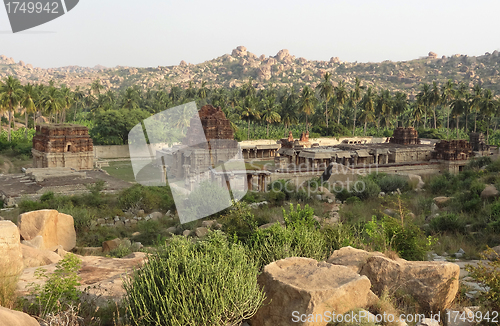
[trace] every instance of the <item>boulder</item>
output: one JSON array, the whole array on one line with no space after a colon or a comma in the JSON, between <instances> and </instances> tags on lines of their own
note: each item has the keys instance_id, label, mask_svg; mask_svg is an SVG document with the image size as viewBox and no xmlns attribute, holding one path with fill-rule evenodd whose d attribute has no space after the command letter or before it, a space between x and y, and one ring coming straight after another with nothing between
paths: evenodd
<instances>
[{"instance_id":1,"label":"boulder","mask_svg":"<svg viewBox=\"0 0 500 326\"><path fill-rule=\"evenodd\" d=\"M354 248L350 246L347 246L335 251L328 259L327 262L334 265L338 265L345 266L349 268L355 272L359 274L362 268L366 263L368 259L373 256L385 256L379 252L368 252L364 250Z\"/></svg>"},{"instance_id":2,"label":"boulder","mask_svg":"<svg viewBox=\"0 0 500 326\"><path fill-rule=\"evenodd\" d=\"M21 243L22 244L29 246L33 248L40 249L43 245L43 237L40 235L37 236L30 240L22 240Z\"/></svg>"},{"instance_id":3,"label":"boulder","mask_svg":"<svg viewBox=\"0 0 500 326\"><path fill-rule=\"evenodd\" d=\"M69 251L75 247L76 243L76 232L74 228L74 221L72 216L60 213L56 210L41 210L24 213L19 216L18 226L21 237L25 240L31 240L40 235L43 239L43 243L40 249L52 249L60 245L64 248L62 249Z\"/></svg>"},{"instance_id":4,"label":"boulder","mask_svg":"<svg viewBox=\"0 0 500 326\"><path fill-rule=\"evenodd\" d=\"M430 318L425 318L416 324L416 326L440 326L440 324L437 320Z\"/></svg>"},{"instance_id":5,"label":"boulder","mask_svg":"<svg viewBox=\"0 0 500 326\"><path fill-rule=\"evenodd\" d=\"M493 185L487 185L480 195L481 199L486 199L498 197L499 193L495 186Z\"/></svg>"},{"instance_id":6,"label":"boulder","mask_svg":"<svg viewBox=\"0 0 500 326\"><path fill-rule=\"evenodd\" d=\"M198 238L200 238L206 236L209 232L209 230L205 227L198 227L197 229L196 227L195 233Z\"/></svg>"},{"instance_id":7,"label":"boulder","mask_svg":"<svg viewBox=\"0 0 500 326\"><path fill-rule=\"evenodd\" d=\"M432 203L431 206L431 215L435 215L436 214L440 212L438 211L440 211L438 206L434 203Z\"/></svg>"},{"instance_id":8,"label":"boulder","mask_svg":"<svg viewBox=\"0 0 500 326\"><path fill-rule=\"evenodd\" d=\"M264 305L260 308L252 319L252 325L267 326L289 326L294 312L299 312L303 314L316 316L316 314L323 315L325 311L333 311L337 314L342 314L356 308L362 308L372 304L373 297L370 290L371 284L367 277L358 275L347 267L334 265L324 262L319 262L313 259L296 257L291 257L274 262L266 266L257 281L266 293L266 299ZM327 320L316 322L299 322L293 324L302 325L327 325Z\"/></svg>"},{"instance_id":9,"label":"boulder","mask_svg":"<svg viewBox=\"0 0 500 326\"><path fill-rule=\"evenodd\" d=\"M40 324L32 317L22 312L18 311L11 310L0 306L0 319L2 323L1 326L40 326Z\"/></svg>"},{"instance_id":10,"label":"boulder","mask_svg":"<svg viewBox=\"0 0 500 326\"><path fill-rule=\"evenodd\" d=\"M108 252L113 250L119 247L122 241L118 238L116 238L112 240L104 241L102 244L102 252Z\"/></svg>"},{"instance_id":11,"label":"boulder","mask_svg":"<svg viewBox=\"0 0 500 326\"><path fill-rule=\"evenodd\" d=\"M22 253L20 243L20 237L18 229L15 224L10 221L0 221L0 277L8 277L18 275L23 269Z\"/></svg>"},{"instance_id":12,"label":"boulder","mask_svg":"<svg viewBox=\"0 0 500 326\"><path fill-rule=\"evenodd\" d=\"M433 198L434 203L439 206L441 206L445 205L448 201L452 199L452 197L438 196L440 197L437 197Z\"/></svg>"},{"instance_id":13,"label":"boulder","mask_svg":"<svg viewBox=\"0 0 500 326\"><path fill-rule=\"evenodd\" d=\"M23 257L22 261L23 261L24 268L44 266L59 262L63 258L56 253L52 251L42 249L38 249L22 244L21 243L21 248Z\"/></svg>"},{"instance_id":14,"label":"boulder","mask_svg":"<svg viewBox=\"0 0 500 326\"><path fill-rule=\"evenodd\" d=\"M394 260L380 255L375 255L368 258L366 262L361 269L360 274L368 277L372 283L374 292L380 295L386 287L390 291L394 291L400 289L411 295L426 309L433 311L439 311L449 308L456 295L459 285L459 281L460 267L456 264L445 262L409 261L398 258Z\"/></svg>"},{"instance_id":15,"label":"boulder","mask_svg":"<svg viewBox=\"0 0 500 326\"><path fill-rule=\"evenodd\" d=\"M161 219L164 215L160 212L153 212L150 214L148 215L153 219Z\"/></svg>"},{"instance_id":16,"label":"boulder","mask_svg":"<svg viewBox=\"0 0 500 326\"><path fill-rule=\"evenodd\" d=\"M182 233L182 235L186 237L190 235L191 234L191 230L184 230Z\"/></svg>"}]
</instances>

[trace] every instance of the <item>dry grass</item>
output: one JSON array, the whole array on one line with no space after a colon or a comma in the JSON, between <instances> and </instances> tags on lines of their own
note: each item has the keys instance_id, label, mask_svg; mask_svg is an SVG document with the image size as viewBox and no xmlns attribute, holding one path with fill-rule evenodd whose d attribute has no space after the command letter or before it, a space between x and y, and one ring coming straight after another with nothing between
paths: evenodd
<instances>
[{"instance_id":1,"label":"dry grass","mask_svg":"<svg viewBox=\"0 0 500 326\"><path fill-rule=\"evenodd\" d=\"M18 276L12 276L11 268L0 263L0 306L10 309L16 308L17 299L17 295L16 290L18 280Z\"/></svg>"}]
</instances>

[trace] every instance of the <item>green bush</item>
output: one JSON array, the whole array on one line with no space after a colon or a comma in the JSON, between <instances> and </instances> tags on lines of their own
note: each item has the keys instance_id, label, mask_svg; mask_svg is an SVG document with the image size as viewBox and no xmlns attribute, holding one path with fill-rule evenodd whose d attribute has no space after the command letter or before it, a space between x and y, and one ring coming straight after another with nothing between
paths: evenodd
<instances>
[{"instance_id":1,"label":"green bush","mask_svg":"<svg viewBox=\"0 0 500 326\"><path fill-rule=\"evenodd\" d=\"M500 257L492 248L488 248L485 255L497 257L492 261L487 261L484 255L480 258L484 259L478 262L477 266L466 265L466 269L470 276L487 288L487 292L479 296L479 300L483 307L487 311L500 311Z\"/></svg>"},{"instance_id":2,"label":"green bush","mask_svg":"<svg viewBox=\"0 0 500 326\"><path fill-rule=\"evenodd\" d=\"M410 221L402 225L402 221L385 215L379 222L374 215L371 222L366 223L365 227L365 231L367 235L365 239L365 244L372 247L375 250L384 252L390 250L396 251L400 257L409 260L425 260L428 252L434 246L436 239L432 237L426 237L421 229Z\"/></svg>"},{"instance_id":3,"label":"green bush","mask_svg":"<svg viewBox=\"0 0 500 326\"><path fill-rule=\"evenodd\" d=\"M381 175L374 180L378 185L383 192L387 193L394 192L398 189L403 192L409 190L409 186L408 179L402 176L390 174L384 174L386 175Z\"/></svg>"},{"instance_id":4,"label":"green bush","mask_svg":"<svg viewBox=\"0 0 500 326\"><path fill-rule=\"evenodd\" d=\"M362 235L363 237L363 228L358 225L352 225L352 224L340 222L334 225L327 225L322 228L321 231L325 239L326 245L326 250L327 256L331 255L334 251L339 249L343 247L350 246L356 248L362 248L363 246Z\"/></svg>"},{"instance_id":5,"label":"green bush","mask_svg":"<svg viewBox=\"0 0 500 326\"><path fill-rule=\"evenodd\" d=\"M40 268L36 270L35 275L39 279L46 279L43 285L33 283L29 284L32 288L31 294L34 296L35 302L30 305L29 310L33 313L38 313L42 318L50 313L56 313L65 310L70 306L78 306L80 298L81 291L76 288L80 285L77 273L82 263L78 257L69 252L62 260L57 263L54 273L48 275L44 269Z\"/></svg>"},{"instance_id":6,"label":"green bush","mask_svg":"<svg viewBox=\"0 0 500 326\"><path fill-rule=\"evenodd\" d=\"M456 232L465 233L465 222L458 215L451 213L447 213L433 218L430 222L430 227L432 231L437 232Z\"/></svg>"},{"instance_id":7,"label":"green bush","mask_svg":"<svg viewBox=\"0 0 500 326\"><path fill-rule=\"evenodd\" d=\"M148 262L129 279L124 281L124 287L127 293L125 301L132 325L167 325L172 326L197 325L217 325L222 326L239 324L243 320L252 317L263 303L265 296L257 284L258 268L248 256L243 246L229 242L225 235L219 232L213 232L205 240L194 243L184 237L174 236L168 244L149 257Z\"/></svg>"},{"instance_id":8,"label":"green bush","mask_svg":"<svg viewBox=\"0 0 500 326\"><path fill-rule=\"evenodd\" d=\"M50 201L54 199L54 193L51 191L45 193L40 197L40 201L42 202L45 202Z\"/></svg>"},{"instance_id":9,"label":"green bush","mask_svg":"<svg viewBox=\"0 0 500 326\"><path fill-rule=\"evenodd\" d=\"M428 184L429 186L429 190L434 194L441 194L450 195L458 190L458 177L447 172L446 173L434 177L430 180Z\"/></svg>"},{"instance_id":10,"label":"green bush","mask_svg":"<svg viewBox=\"0 0 500 326\"><path fill-rule=\"evenodd\" d=\"M500 172L500 161L498 158L497 160L493 161L485 167L488 172Z\"/></svg>"},{"instance_id":11,"label":"green bush","mask_svg":"<svg viewBox=\"0 0 500 326\"><path fill-rule=\"evenodd\" d=\"M119 196L119 206L123 209L142 209L149 212L156 209L167 210L174 210L175 206L169 186L161 187L145 187L138 184L122 191Z\"/></svg>"},{"instance_id":12,"label":"green bush","mask_svg":"<svg viewBox=\"0 0 500 326\"><path fill-rule=\"evenodd\" d=\"M314 211L307 205L302 209L298 204L296 209L290 204L290 212L283 211L283 215L285 222L284 228L278 222L266 229L256 229L249 240L247 244L251 254L258 263L260 268L274 261L290 257L306 257L321 260L325 259L326 251L326 243L324 238L318 227L319 225L317 221L313 219Z\"/></svg>"},{"instance_id":13,"label":"green bush","mask_svg":"<svg viewBox=\"0 0 500 326\"><path fill-rule=\"evenodd\" d=\"M492 161L491 158L487 156L482 156L477 158L475 157L470 160L467 166L468 169L478 169L488 165L493 162Z\"/></svg>"},{"instance_id":14,"label":"green bush","mask_svg":"<svg viewBox=\"0 0 500 326\"><path fill-rule=\"evenodd\" d=\"M351 193L356 196L363 200L370 198L374 198L378 197L378 196L381 191L381 189L378 184L374 182L371 178L367 177L366 178L362 178L358 181L358 185L360 181L364 186L362 191L356 191L354 188L351 192ZM357 189L360 190L362 189Z\"/></svg>"}]
</instances>

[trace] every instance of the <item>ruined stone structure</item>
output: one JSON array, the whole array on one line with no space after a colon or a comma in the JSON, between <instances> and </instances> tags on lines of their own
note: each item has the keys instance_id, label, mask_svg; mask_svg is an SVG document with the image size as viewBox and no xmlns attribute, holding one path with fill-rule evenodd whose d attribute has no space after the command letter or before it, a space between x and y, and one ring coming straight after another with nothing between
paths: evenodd
<instances>
[{"instance_id":1,"label":"ruined stone structure","mask_svg":"<svg viewBox=\"0 0 500 326\"><path fill-rule=\"evenodd\" d=\"M448 140L443 140L438 143L436 143L435 148L431 155L433 159L449 161L468 160L472 155L472 149L470 144L465 140L454 140L446 141Z\"/></svg>"},{"instance_id":2,"label":"ruined stone structure","mask_svg":"<svg viewBox=\"0 0 500 326\"><path fill-rule=\"evenodd\" d=\"M393 137L391 137L389 142L392 144L409 145L421 144L420 143L418 133L414 128L410 127L406 128L398 127L395 131L394 129Z\"/></svg>"},{"instance_id":3,"label":"ruined stone structure","mask_svg":"<svg viewBox=\"0 0 500 326\"><path fill-rule=\"evenodd\" d=\"M470 144L473 151L480 152L488 151L490 146L486 145L485 138L483 133L470 133Z\"/></svg>"},{"instance_id":4,"label":"ruined stone structure","mask_svg":"<svg viewBox=\"0 0 500 326\"><path fill-rule=\"evenodd\" d=\"M68 124L52 124L50 125L40 125L36 127L36 134L33 139L33 147L32 151L34 168L50 168L63 167L72 168L78 170L89 170L93 168L93 142L88 133L88 128L84 126Z\"/></svg>"},{"instance_id":5,"label":"ruined stone structure","mask_svg":"<svg viewBox=\"0 0 500 326\"><path fill-rule=\"evenodd\" d=\"M193 185L201 178L219 178L221 183L229 180L223 180L224 173L223 169L216 167L222 163L239 158L241 152L238 143L234 138L230 122L220 108L216 108L210 105L204 105L196 116L192 117L185 137L180 145L169 148L165 148L157 152L157 165L163 167L163 176L166 182L167 173L170 182L177 180L184 180L186 186L189 190L193 190ZM245 172L243 160L241 163L233 166L224 165L225 173L229 170L234 169L230 175L231 177ZM201 129L199 122L201 120Z\"/></svg>"}]
</instances>

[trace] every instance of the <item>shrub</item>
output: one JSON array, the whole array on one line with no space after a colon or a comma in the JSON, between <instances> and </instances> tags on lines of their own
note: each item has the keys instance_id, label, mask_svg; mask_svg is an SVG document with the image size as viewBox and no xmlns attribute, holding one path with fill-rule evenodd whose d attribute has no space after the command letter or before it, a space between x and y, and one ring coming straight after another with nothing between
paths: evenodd
<instances>
[{"instance_id":1,"label":"shrub","mask_svg":"<svg viewBox=\"0 0 500 326\"><path fill-rule=\"evenodd\" d=\"M174 210L175 206L169 186L161 187L147 187L137 184L121 192L119 198L119 206L123 209L142 209L146 211L151 211L155 209L170 210Z\"/></svg>"},{"instance_id":2,"label":"shrub","mask_svg":"<svg viewBox=\"0 0 500 326\"><path fill-rule=\"evenodd\" d=\"M43 317L50 313L55 313L64 310L68 307L77 305L81 293L77 288L80 284L77 272L81 267L81 260L69 252L56 266L54 273L47 275L45 270L40 268L35 272L35 276L39 279L46 278L44 286L32 283L32 294L35 298L35 302L30 306L30 310L39 312L39 316Z\"/></svg>"},{"instance_id":3,"label":"shrub","mask_svg":"<svg viewBox=\"0 0 500 326\"><path fill-rule=\"evenodd\" d=\"M257 283L258 269L248 256L243 246L229 242L221 232L213 232L205 240L194 243L182 236L174 236L167 246L161 247L158 252L150 256L147 263L134 273L132 277L124 282L124 287L127 293L125 301L133 325L217 325L222 326L238 324L243 320L252 317L263 303L265 296Z\"/></svg>"},{"instance_id":4,"label":"shrub","mask_svg":"<svg viewBox=\"0 0 500 326\"><path fill-rule=\"evenodd\" d=\"M378 179L376 182L379 186L381 190L382 191L386 193L387 193L393 192L400 188L400 191L405 191L409 190L409 186L408 179L404 177L398 175L394 175L390 174L391 175L385 175Z\"/></svg>"},{"instance_id":5,"label":"shrub","mask_svg":"<svg viewBox=\"0 0 500 326\"><path fill-rule=\"evenodd\" d=\"M340 222L334 225L327 225L322 228L321 231L325 239L326 245L326 252L327 256L331 255L334 251L346 246L350 246L356 248L362 248L363 246L362 236L363 228L358 225L354 225Z\"/></svg>"},{"instance_id":6,"label":"shrub","mask_svg":"<svg viewBox=\"0 0 500 326\"><path fill-rule=\"evenodd\" d=\"M397 252L400 257L409 260L425 260L428 251L432 248L436 241L434 237L425 237L422 230L410 221L404 224L399 220L388 216L384 216L381 221L377 221L375 215L370 222L366 223L365 227L365 231L368 237L365 240L365 244L371 246L373 250L385 252L391 250Z\"/></svg>"},{"instance_id":7,"label":"shrub","mask_svg":"<svg viewBox=\"0 0 500 326\"><path fill-rule=\"evenodd\" d=\"M290 204L290 212L283 211L283 215L285 222L284 228L278 223L266 229L257 229L249 240L247 245L253 257L258 263L260 268L276 260L283 259L289 257L307 257L322 261L325 257L326 243L324 238L318 227L318 222L313 219L313 210L307 204L302 210L298 204L296 209L295 209Z\"/></svg>"},{"instance_id":8,"label":"shrub","mask_svg":"<svg viewBox=\"0 0 500 326\"><path fill-rule=\"evenodd\" d=\"M357 191L355 190L351 191L352 194L358 197L362 200L364 200L370 198L374 198L378 197L379 193L381 192L381 188L370 178L366 177L367 178L362 178L357 182L362 182L364 185L364 189L361 191Z\"/></svg>"},{"instance_id":9,"label":"shrub","mask_svg":"<svg viewBox=\"0 0 500 326\"><path fill-rule=\"evenodd\" d=\"M489 247L485 255L491 255L496 257L497 259L493 261L484 262L486 258L484 254L480 257L484 260L478 262L477 266L466 265L466 269L469 274L469 276L488 288L486 292L479 296L479 300L487 311L500 311L500 256Z\"/></svg>"},{"instance_id":10,"label":"shrub","mask_svg":"<svg viewBox=\"0 0 500 326\"><path fill-rule=\"evenodd\" d=\"M500 172L500 159L496 159L498 160L493 161L485 167L488 172Z\"/></svg>"},{"instance_id":11,"label":"shrub","mask_svg":"<svg viewBox=\"0 0 500 326\"><path fill-rule=\"evenodd\" d=\"M433 177L428 184L429 184L429 190L434 194L443 194L450 195L458 190L458 178L454 175L447 172L441 175Z\"/></svg>"},{"instance_id":12,"label":"shrub","mask_svg":"<svg viewBox=\"0 0 500 326\"><path fill-rule=\"evenodd\" d=\"M54 193L51 191L45 193L40 197L40 201L42 202L45 202L50 201L54 199Z\"/></svg>"},{"instance_id":13,"label":"shrub","mask_svg":"<svg viewBox=\"0 0 500 326\"><path fill-rule=\"evenodd\" d=\"M470 160L467 166L467 168L472 169L476 169L481 168L488 165L492 162L491 158L487 156L480 156L482 157L475 158L475 157Z\"/></svg>"},{"instance_id":14,"label":"shrub","mask_svg":"<svg viewBox=\"0 0 500 326\"><path fill-rule=\"evenodd\" d=\"M449 214L444 214L436 217L431 220L430 223L431 230L435 232L447 232L445 231L454 232L458 232L465 233L465 224L463 220L457 215L452 213L447 213Z\"/></svg>"}]
</instances>

